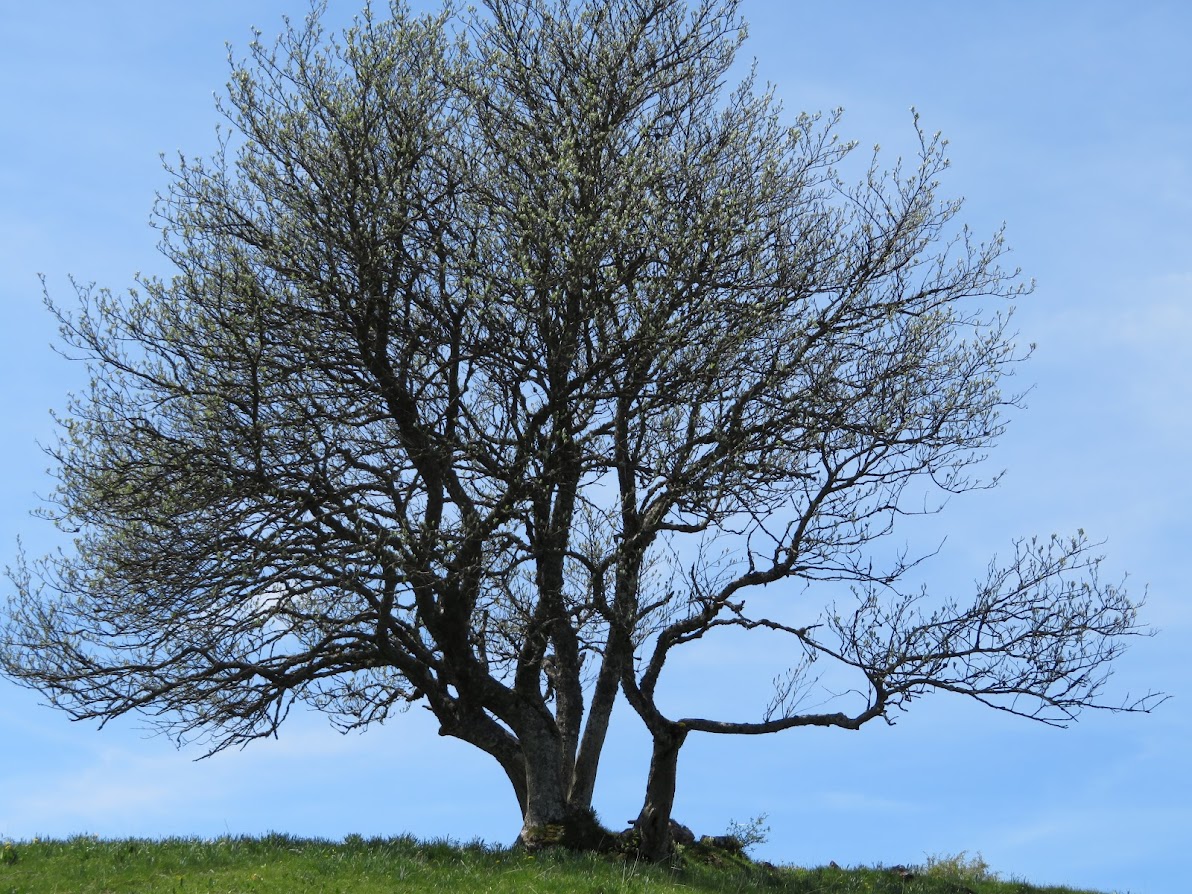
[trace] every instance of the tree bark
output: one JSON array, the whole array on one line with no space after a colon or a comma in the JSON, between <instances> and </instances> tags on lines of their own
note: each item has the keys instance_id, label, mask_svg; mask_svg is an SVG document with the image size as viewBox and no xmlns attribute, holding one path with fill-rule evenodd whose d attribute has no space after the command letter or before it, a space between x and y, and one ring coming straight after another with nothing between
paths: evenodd
<instances>
[{"instance_id":1,"label":"tree bark","mask_svg":"<svg viewBox=\"0 0 1192 894\"><path fill-rule=\"evenodd\" d=\"M611 715L619 689L619 680L630 651L630 645L627 638L612 630L593 692L587 720L573 771L570 794L570 802L578 808L591 809L600 757L606 738Z\"/></svg>"},{"instance_id":2,"label":"tree bark","mask_svg":"<svg viewBox=\"0 0 1192 894\"><path fill-rule=\"evenodd\" d=\"M536 847L545 834L549 838L548 827L564 824L569 812L563 780L560 744L557 736L543 735L521 736L527 786L527 796L523 816L523 826L519 837L522 843L529 847Z\"/></svg>"},{"instance_id":3,"label":"tree bark","mask_svg":"<svg viewBox=\"0 0 1192 894\"><path fill-rule=\"evenodd\" d=\"M663 728L653 731L653 748L644 804L635 824L639 837L639 852L643 859L653 862L663 862L672 855L674 847L670 827L670 823L676 787L678 755L688 731L679 724L669 724Z\"/></svg>"},{"instance_id":4,"label":"tree bark","mask_svg":"<svg viewBox=\"0 0 1192 894\"><path fill-rule=\"evenodd\" d=\"M519 843L531 850L554 845L569 846L567 834L573 812L569 804L568 795L572 762L565 753L565 745L557 728L550 722L549 715L539 717L532 707L524 712L523 721L516 731L522 747L526 785L526 800L523 810L523 824L519 837Z\"/></svg>"}]
</instances>

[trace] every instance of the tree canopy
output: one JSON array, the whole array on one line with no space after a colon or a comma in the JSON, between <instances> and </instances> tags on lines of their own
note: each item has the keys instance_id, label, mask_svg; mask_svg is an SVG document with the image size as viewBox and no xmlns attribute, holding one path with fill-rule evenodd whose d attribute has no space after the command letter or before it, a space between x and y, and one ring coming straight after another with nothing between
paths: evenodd
<instances>
[{"instance_id":1,"label":"tree canopy","mask_svg":"<svg viewBox=\"0 0 1192 894\"><path fill-rule=\"evenodd\" d=\"M1023 357L1008 326L1011 301L1025 290L1017 271L1004 269L1001 232L979 241L958 223L959 202L938 196L947 143L916 126L918 156L885 167L877 154L848 181L856 146L837 137L841 114L787 116L771 91L724 86L745 32L734 0L485 0L482 10L416 17L397 0L383 19L368 8L339 36L320 26L321 8L233 65L218 153L173 162L155 213L173 277L143 280L123 294L79 286L76 307L55 306L67 350L87 362L93 384L66 408L52 456L59 484L43 513L75 537L71 550L17 566L0 652L5 672L79 719L146 713L181 742L200 737L212 752L274 733L297 702L326 711L343 729L361 728L423 703L448 734L486 751L502 766L521 807L527 844L560 825L569 843L592 847L590 809L610 716L621 694L654 738L652 767L637 831L646 857L666 854L679 751L689 733L762 734L808 725L858 728L939 689L1047 723L1064 723L1086 707L1145 711L1155 700L1104 700L1109 665L1140 626L1135 599L1097 574L1099 561L1085 536L1021 541L968 597L912 591L902 584L921 556L881 563L872 548L927 497L994 485L979 470L1018 397L1001 389ZM783 639L788 668L761 717L673 717L658 694L670 657L725 627ZM826 711L802 711L816 661L853 676L852 693Z\"/></svg>"}]
</instances>

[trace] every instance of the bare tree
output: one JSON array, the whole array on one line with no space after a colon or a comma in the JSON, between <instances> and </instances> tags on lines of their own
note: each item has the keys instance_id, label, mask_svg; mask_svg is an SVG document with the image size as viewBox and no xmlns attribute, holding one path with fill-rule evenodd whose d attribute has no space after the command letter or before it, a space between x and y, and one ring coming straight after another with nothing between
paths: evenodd
<instances>
[{"instance_id":1,"label":"bare tree","mask_svg":"<svg viewBox=\"0 0 1192 894\"><path fill-rule=\"evenodd\" d=\"M744 35L735 0L485 0L485 12L416 18L398 1L384 22L368 11L337 40L321 30L318 13L232 67L223 148L209 160L178 159L157 210L163 251L179 272L120 294L80 287L78 310L57 309L66 345L90 366L93 386L66 411L52 455L60 484L44 513L76 538L72 550L19 566L0 649L4 671L79 719L146 713L181 742L200 736L212 751L274 733L296 701L315 706L351 730L421 702L449 734L490 753L510 780L523 814L522 841L600 846L590 807L609 718L621 691L655 737L652 769L638 829L646 856L667 854L678 752L688 732L763 733L809 724L859 727L932 688L961 692L1010 711L1056 722L1097 701L1107 665L1138 626L1133 602L1098 579L1084 539L1021 547L970 603L901 596L908 559L877 569L868 547L891 530L912 481L954 492L982 485L972 471L1003 429L1001 380L1020 358L996 306L1021 292L1016 273L1001 270L1002 237L977 244L953 221L960 205L936 198L945 144L920 132L919 158L847 185L836 170L854 148L834 136L839 116L800 116L787 126L771 93L721 87ZM667 718L655 696L667 656L723 626L787 636L794 668L763 718L744 722ZM828 657L859 674L869 694L835 714L799 714L801 660ZM803 584L851 581L859 602L802 620L750 610L757 587L784 584L801 615Z\"/></svg>"}]
</instances>

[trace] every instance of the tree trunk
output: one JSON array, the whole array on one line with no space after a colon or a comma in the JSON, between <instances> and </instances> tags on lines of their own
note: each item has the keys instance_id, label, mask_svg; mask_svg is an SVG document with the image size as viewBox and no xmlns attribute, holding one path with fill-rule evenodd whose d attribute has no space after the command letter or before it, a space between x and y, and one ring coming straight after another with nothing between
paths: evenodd
<instances>
[{"instance_id":1,"label":"tree trunk","mask_svg":"<svg viewBox=\"0 0 1192 894\"><path fill-rule=\"evenodd\" d=\"M540 829L563 822L568 814L566 788L563 781L563 766L561 744L557 732L541 724L533 724L533 728L517 730L522 747L527 786L523 817L522 842L529 845Z\"/></svg>"},{"instance_id":2,"label":"tree trunk","mask_svg":"<svg viewBox=\"0 0 1192 894\"><path fill-rule=\"evenodd\" d=\"M630 650L625 638L613 632L610 637L594 689L587 720L573 772L569 802L576 808L589 809L592 803L600 757L606 738L611 715L619 689L619 678Z\"/></svg>"},{"instance_id":3,"label":"tree trunk","mask_svg":"<svg viewBox=\"0 0 1192 894\"><path fill-rule=\"evenodd\" d=\"M686 730L676 724L671 724L654 732L653 749L644 804L635 825L640 840L639 853L643 859L653 862L662 862L673 854L674 847L670 827L671 816L676 788L678 755L686 736Z\"/></svg>"},{"instance_id":4,"label":"tree trunk","mask_svg":"<svg viewBox=\"0 0 1192 894\"><path fill-rule=\"evenodd\" d=\"M523 810L523 825L517 844L531 851L549 847L560 847L580 851L600 851L612 849L618 842L617 835L599 824L590 807L590 802L573 803L569 796L573 760L569 758L557 729L542 723L530 722L528 728L517 731L524 760L526 784L526 801Z\"/></svg>"}]
</instances>

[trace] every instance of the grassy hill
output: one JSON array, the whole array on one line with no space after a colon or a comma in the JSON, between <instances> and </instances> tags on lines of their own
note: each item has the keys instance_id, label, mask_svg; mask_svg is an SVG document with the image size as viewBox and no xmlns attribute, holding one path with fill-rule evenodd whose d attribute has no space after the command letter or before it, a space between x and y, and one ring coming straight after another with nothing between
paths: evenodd
<instances>
[{"instance_id":1,"label":"grassy hill","mask_svg":"<svg viewBox=\"0 0 1192 894\"><path fill-rule=\"evenodd\" d=\"M527 894L744 894L748 892L783 894L1090 894L1067 888L1043 887L998 879L978 860L950 859L905 869L823 867L812 869L756 864L739 855L694 846L684 851L673 866L637 864L630 860L553 851L531 855L520 851L446 842L421 843L411 838L371 839L350 836L343 842L298 839L274 834L262 838L110 840L81 836L62 841L17 842L0 845L0 894L118 894L393 894Z\"/></svg>"}]
</instances>

